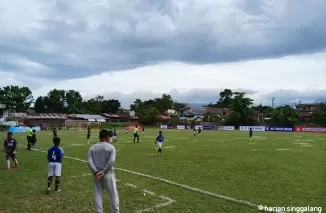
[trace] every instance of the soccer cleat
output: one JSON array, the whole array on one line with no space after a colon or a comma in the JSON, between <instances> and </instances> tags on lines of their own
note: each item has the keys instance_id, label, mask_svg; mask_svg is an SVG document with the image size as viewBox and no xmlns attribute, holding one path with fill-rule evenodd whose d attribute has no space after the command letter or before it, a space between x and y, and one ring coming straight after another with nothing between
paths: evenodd
<instances>
[{"instance_id":1,"label":"soccer cleat","mask_svg":"<svg viewBox=\"0 0 326 213\"><path fill-rule=\"evenodd\" d=\"M61 189L59 189L54 192L58 193L61 192Z\"/></svg>"},{"instance_id":2,"label":"soccer cleat","mask_svg":"<svg viewBox=\"0 0 326 213\"><path fill-rule=\"evenodd\" d=\"M6 171L11 171L11 169L9 168L7 168Z\"/></svg>"},{"instance_id":3,"label":"soccer cleat","mask_svg":"<svg viewBox=\"0 0 326 213\"><path fill-rule=\"evenodd\" d=\"M19 164L17 163L15 163L15 168L19 168Z\"/></svg>"},{"instance_id":4,"label":"soccer cleat","mask_svg":"<svg viewBox=\"0 0 326 213\"><path fill-rule=\"evenodd\" d=\"M50 194L51 188L48 188L46 194Z\"/></svg>"}]
</instances>

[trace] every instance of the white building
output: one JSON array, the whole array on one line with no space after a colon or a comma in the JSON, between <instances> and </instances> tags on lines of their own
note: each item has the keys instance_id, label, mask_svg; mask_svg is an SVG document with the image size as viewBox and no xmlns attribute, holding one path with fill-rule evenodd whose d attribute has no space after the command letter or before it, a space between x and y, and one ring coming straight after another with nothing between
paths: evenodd
<instances>
[{"instance_id":1,"label":"white building","mask_svg":"<svg viewBox=\"0 0 326 213\"><path fill-rule=\"evenodd\" d=\"M8 109L6 109L6 105L5 104L1 104L0 102L0 119L8 117L9 115L10 110Z\"/></svg>"}]
</instances>

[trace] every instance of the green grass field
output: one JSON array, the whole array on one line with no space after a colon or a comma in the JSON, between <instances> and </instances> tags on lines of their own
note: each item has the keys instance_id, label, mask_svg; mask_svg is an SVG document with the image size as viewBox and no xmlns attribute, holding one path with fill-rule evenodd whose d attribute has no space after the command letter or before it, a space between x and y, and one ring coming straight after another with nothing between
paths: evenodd
<instances>
[{"instance_id":1,"label":"green grass field","mask_svg":"<svg viewBox=\"0 0 326 213\"><path fill-rule=\"evenodd\" d=\"M191 131L183 130L164 130L165 140L163 155L157 155L154 142L158 129L148 129L141 137L141 144L132 144L132 134L126 135L121 128L119 133L119 143L113 144L117 149L116 174L122 213L147 212L170 213L248 213L260 212L255 205L286 207L299 207L308 206L321 207L326 210L325 191L326 135L309 133L285 133L265 132L255 133L253 141L248 140L248 132L230 131L204 131L200 137L193 137ZM95 212L93 205L93 194L91 176L86 162L89 146L86 140L86 132L62 131L59 134L66 157L63 163L63 174L61 184L62 193L46 195L47 163L45 151L52 145L52 135L48 132L38 133L37 151L29 152L20 146L17 156L21 167L6 173L4 157L1 165L0 184L0 213L88 213ZM106 192L104 198L105 211L110 213L110 202ZM16 138L20 144L25 146L25 134L15 134ZM93 141L97 142L97 133L93 133L92 137Z\"/></svg>"}]
</instances>

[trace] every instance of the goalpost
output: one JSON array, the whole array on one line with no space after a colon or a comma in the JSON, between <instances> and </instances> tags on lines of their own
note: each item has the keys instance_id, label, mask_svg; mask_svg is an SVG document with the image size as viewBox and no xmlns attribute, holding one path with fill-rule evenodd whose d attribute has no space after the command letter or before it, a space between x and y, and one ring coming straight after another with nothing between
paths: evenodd
<instances>
[{"instance_id":1,"label":"goalpost","mask_svg":"<svg viewBox=\"0 0 326 213\"><path fill-rule=\"evenodd\" d=\"M86 131L89 125L91 129L96 129L96 130L100 129L101 125L101 122L91 121L70 120L66 120L65 123L65 129L68 130Z\"/></svg>"}]
</instances>

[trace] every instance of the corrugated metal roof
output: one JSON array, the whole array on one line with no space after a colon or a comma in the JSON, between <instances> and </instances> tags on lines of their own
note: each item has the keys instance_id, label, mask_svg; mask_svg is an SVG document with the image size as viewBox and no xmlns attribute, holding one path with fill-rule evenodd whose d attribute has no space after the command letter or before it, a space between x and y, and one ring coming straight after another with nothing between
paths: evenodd
<instances>
[{"instance_id":1,"label":"corrugated metal roof","mask_svg":"<svg viewBox=\"0 0 326 213\"><path fill-rule=\"evenodd\" d=\"M100 119L105 119L103 116L99 115L84 114L75 114L75 117L79 118L88 119L86 120L91 119L97 119L95 120Z\"/></svg>"},{"instance_id":2,"label":"corrugated metal roof","mask_svg":"<svg viewBox=\"0 0 326 213\"><path fill-rule=\"evenodd\" d=\"M14 113L13 117L18 118L35 119L65 119L69 117L75 117L74 115L70 114L51 113L33 113L29 114L25 113Z\"/></svg>"}]
</instances>

